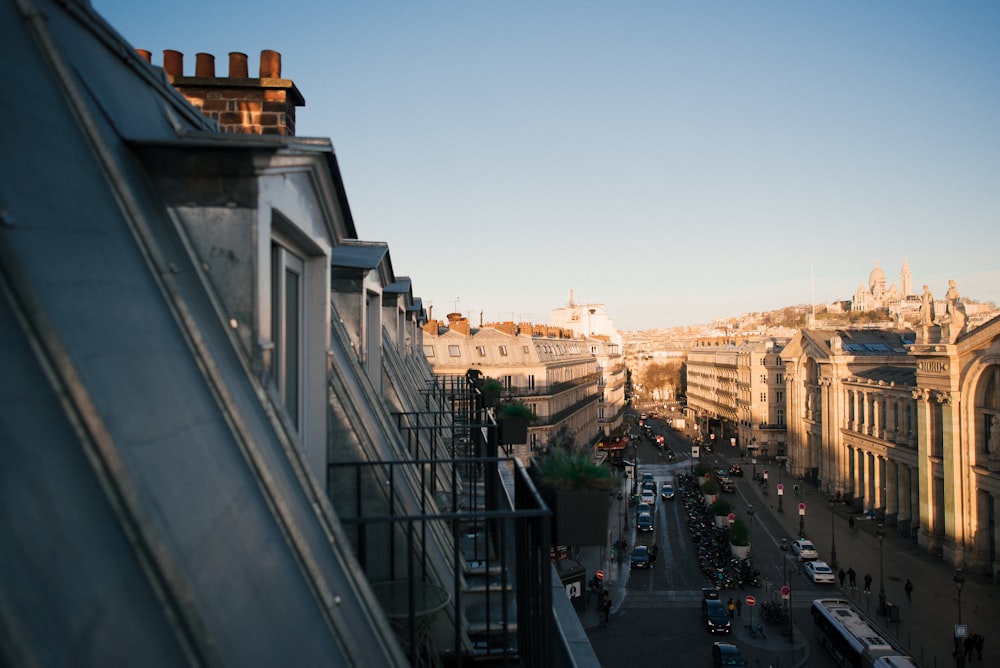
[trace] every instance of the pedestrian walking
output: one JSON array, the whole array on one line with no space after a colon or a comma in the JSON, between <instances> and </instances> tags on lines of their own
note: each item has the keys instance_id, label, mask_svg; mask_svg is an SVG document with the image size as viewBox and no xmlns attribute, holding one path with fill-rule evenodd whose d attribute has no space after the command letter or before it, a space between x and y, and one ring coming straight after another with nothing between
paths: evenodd
<instances>
[{"instance_id":1,"label":"pedestrian walking","mask_svg":"<svg viewBox=\"0 0 1000 668\"><path fill-rule=\"evenodd\" d=\"M727 606L728 612L730 619L734 618L735 608L735 602L732 597L728 599Z\"/></svg>"},{"instance_id":2,"label":"pedestrian walking","mask_svg":"<svg viewBox=\"0 0 1000 668\"><path fill-rule=\"evenodd\" d=\"M975 643L975 648L977 657L981 662L983 659L982 653L984 644L984 638L981 634L977 633L974 635Z\"/></svg>"},{"instance_id":3,"label":"pedestrian walking","mask_svg":"<svg viewBox=\"0 0 1000 668\"><path fill-rule=\"evenodd\" d=\"M964 659L970 662L973 660L973 653L975 648L975 644L974 635L970 633L965 639L963 645L964 652L963 655Z\"/></svg>"},{"instance_id":4,"label":"pedestrian walking","mask_svg":"<svg viewBox=\"0 0 1000 668\"><path fill-rule=\"evenodd\" d=\"M650 561L653 564L655 564L657 559L658 553L658 545L654 542L649 551Z\"/></svg>"},{"instance_id":5,"label":"pedestrian walking","mask_svg":"<svg viewBox=\"0 0 1000 668\"><path fill-rule=\"evenodd\" d=\"M736 600L736 608L737 616L741 617L742 615L742 609L743 603L742 599L738 598Z\"/></svg>"},{"instance_id":6,"label":"pedestrian walking","mask_svg":"<svg viewBox=\"0 0 1000 668\"><path fill-rule=\"evenodd\" d=\"M840 568L837 575L841 589L843 589L845 584L846 574L844 570Z\"/></svg>"},{"instance_id":7,"label":"pedestrian walking","mask_svg":"<svg viewBox=\"0 0 1000 668\"><path fill-rule=\"evenodd\" d=\"M850 586L851 590L856 590L856 573L853 568L854 567L850 567L847 573Z\"/></svg>"},{"instance_id":8,"label":"pedestrian walking","mask_svg":"<svg viewBox=\"0 0 1000 668\"><path fill-rule=\"evenodd\" d=\"M610 616L612 605L610 595L605 591L601 603L601 608L604 613L604 621L605 625L609 624Z\"/></svg>"},{"instance_id":9,"label":"pedestrian walking","mask_svg":"<svg viewBox=\"0 0 1000 668\"><path fill-rule=\"evenodd\" d=\"M907 579L904 586L904 590L908 601L912 602L912 597L913 585L910 579Z\"/></svg>"},{"instance_id":10,"label":"pedestrian walking","mask_svg":"<svg viewBox=\"0 0 1000 668\"><path fill-rule=\"evenodd\" d=\"M855 530L856 526L856 521L853 515L850 515L848 521L849 526L849 530L852 534Z\"/></svg>"},{"instance_id":11,"label":"pedestrian walking","mask_svg":"<svg viewBox=\"0 0 1000 668\"><path fill-rule=\"evenodd\" d=\"M869 573L864 576L864 593L869 594L871 593L871 589L872 577Z\"/></svg>"}]
</instances>

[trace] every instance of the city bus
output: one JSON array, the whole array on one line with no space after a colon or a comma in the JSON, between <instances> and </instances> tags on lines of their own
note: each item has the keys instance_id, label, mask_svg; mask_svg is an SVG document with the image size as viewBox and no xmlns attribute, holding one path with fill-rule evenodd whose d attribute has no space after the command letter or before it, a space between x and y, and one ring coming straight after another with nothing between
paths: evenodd
<instances>
[{"instance_id":1,"label":"city bus","mask_svg":"<svg viewBox=\"0 0 1000 668\"><path fill-rule=\"evenodd\" d=\"M912 666L917 664L912 658L905 656L905 652L870 622L859 609L846 600L840 599L817 599L812 602L811 612L817 631L818 640L837 661L840 665L855 668L872 668L886 666Z\"/></svg>"}]
</instances>

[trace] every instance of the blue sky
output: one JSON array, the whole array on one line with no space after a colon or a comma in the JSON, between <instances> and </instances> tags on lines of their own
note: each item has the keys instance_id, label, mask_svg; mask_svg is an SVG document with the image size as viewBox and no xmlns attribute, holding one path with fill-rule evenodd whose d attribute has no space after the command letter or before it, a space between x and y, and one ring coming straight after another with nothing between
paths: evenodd
<instances>
[{"instance_id":1,"label":"blue sky","mask_svg":"<svg viewBox=\"0 0 1000 668\"><path fill-rule=\"evenodd\" d=\"M151 50L158 66L165 48L185 53L185 74L193 74L196 52L215 54L218 74L224 74L230 50L248 53L254 77L261 49L281 51L283 76L294 81L307 101L297 114L297 135L332 138L360 238L388 242L395 272L412 278L415 292L439 319L456 308L475 322L508 319L544 321L573 294L577 303L603 303L620 330L670 327L795 304L850 298L878 261L892 284L907 259L917 293L925 282L941 298L953 278L964 297L1000 302L1000 2L859 1L543 2L317 2L244 0L240 2L92 0L93 5L134 47Z\"/></svg>"}]
</instances>

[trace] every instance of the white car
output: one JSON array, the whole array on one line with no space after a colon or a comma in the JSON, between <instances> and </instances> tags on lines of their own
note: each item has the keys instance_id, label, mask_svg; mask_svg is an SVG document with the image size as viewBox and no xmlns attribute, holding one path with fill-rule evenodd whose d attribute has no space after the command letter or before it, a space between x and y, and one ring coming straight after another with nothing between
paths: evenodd
<instances>
[{"instance_id":1,"label":"white car","mask_svg":"<svg viewBox=\"0 0 1000 668\"><path fill-rule=\"evenodd\" d=\"M656 500L656 496L654 492L649 490L645 490L641 493L640 500L641 503L649 504L650 506L654 505Z\"/></svg>"},{"instance_id":2,"label":"white car","mask_svg":"<svg viewBox=\"0 0 1000 668\"><path fill-rule=\"evenodd\" d=\"M803 565L803 569L807 576L815 583L827 583L832 584L836 581L834 573L830 567L826 562L818 560L806 561Z\"/></svg>"},{"instance_id":3,"label":"white car","mask_svg":"<svg viewBox=\"0 0 1000 668\"><path fill-rule=\"evenodd\" d=\"M791 550L801 561L818 560L818 552L814 545L810 540L802 538L796 540L791 543Z\"/></svg>"}]
</instances>

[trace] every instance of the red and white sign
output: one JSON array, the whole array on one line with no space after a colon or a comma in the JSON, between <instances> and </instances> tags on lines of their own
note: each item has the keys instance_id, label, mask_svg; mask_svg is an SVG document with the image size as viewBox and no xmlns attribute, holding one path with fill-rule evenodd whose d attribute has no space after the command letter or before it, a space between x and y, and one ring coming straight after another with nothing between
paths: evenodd
<instances>
[{"instance_id":1,"label":"red and white sign","mask_svg":"<svg viewBox=\"0 0 1000 668\"><path fill-rule=\"evenodd\" d=\"M799 515L805 515L806 509L806 504L804 503L799 503L798 505Z\"/></svg>"},{"instance_id":2,"label":"red and white sign","mask_svg":"<svg viewBox=\"0 0 1000 668\"><path fill-rule=\"evenodd\" d=\"M729 513L727 517L728 520L731 525L734 521L735 521L736 517L734 513Z\"/></svg>"},{"instance_id":3,"label":"red and white sign","mask_svg":"<svg viewBox=\"0 0 1000 668\"><path fill-rule=\"evenodd\" d=\"M605 577L605 572L602 570L597 570L595 574L598 580L603 580Z\"/></svg>"},{"instance_id":4,"label":"red and white sign","mask_svg":"<svg viewBox=\"0 0 1000 668\"><path fill-rule=\"evenodd\" d=\"M789 599L790 597L790 593L791 591L790 586L784 584L781 588L781 594L784 599Z\"/></svg>"},{"instance_id":5,"label":"red and white sign","mask_svg":"<svg viewBox=\"0 0 1000 668\"><path fill-rule=\"evenodd\" d=\"M745 597L745 601L747 605L747 606L752 607L756 604L756 600L754 596L752 595L748 595Z\"/></svg>"}]
</instances>

